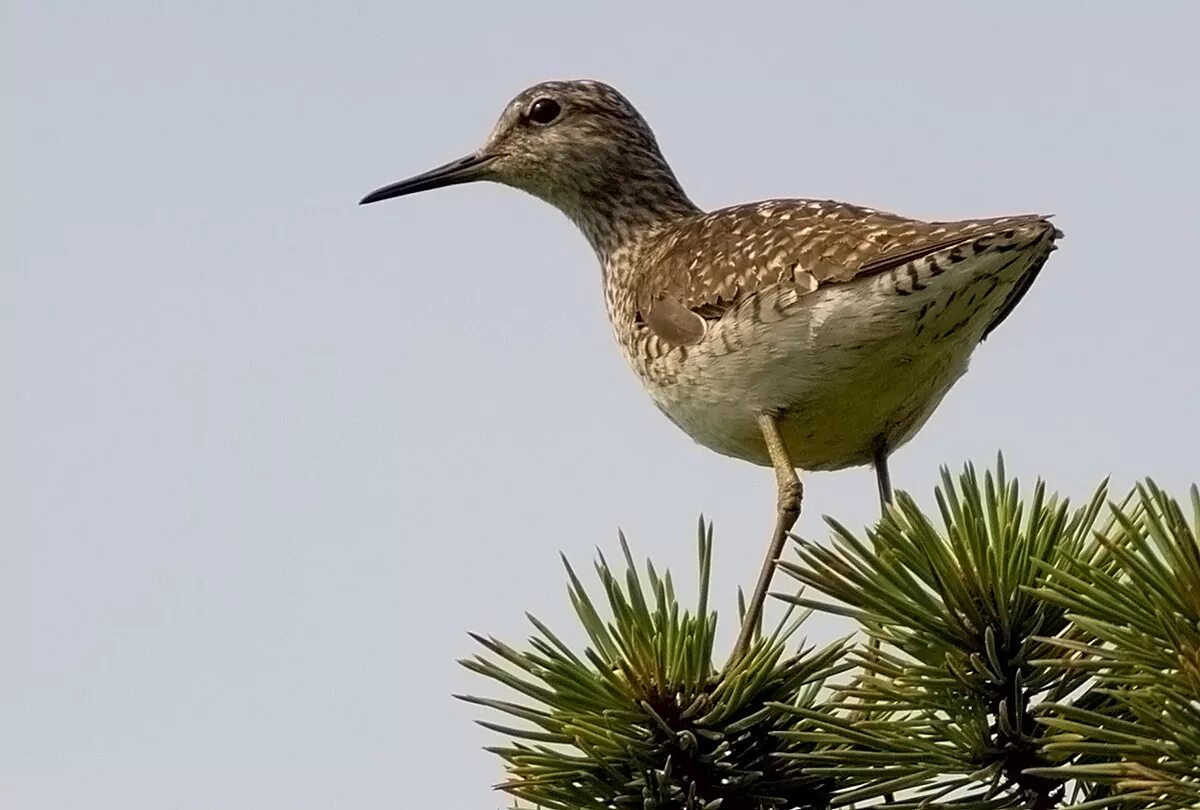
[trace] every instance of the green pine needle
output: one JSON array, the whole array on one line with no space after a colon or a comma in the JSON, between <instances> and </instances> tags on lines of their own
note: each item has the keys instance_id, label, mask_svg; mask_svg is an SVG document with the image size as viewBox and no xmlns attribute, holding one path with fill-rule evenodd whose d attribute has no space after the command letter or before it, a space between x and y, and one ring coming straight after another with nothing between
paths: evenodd
<instances>
[{"instance_id":1,"label":"green pine needle","mask_svg":"<svg viewBox=\"0 0 1200 810\"><path fill-rule=\"evenodd\" d=\"M498 787L522 801L547 810L793 810L839 808L994 810L1161 810L1200 807L1200 494L1193 485L1188 510L1147 479L1121 502L1108 502L1106 480L1082 507L1073 508L1039 481L1025 493L1000 460L981 477L969 464L957 478L943 468L932 516L902 492L878 524L859 534L832 519L827 543L797 540L798 557L780 568L812 592L774 594L791 606L781 622L730 667L713 665L717 615L710 609L712 526L701 519L698 532L699 598L691 611L679 605L670 573L637 563L624 536L619 537L620 568L597 556L598 590L590 593L565 558L569 597L588 641L576 650L531 615L535 633L521 649L486 636L473 636L484 652L461 663L512 693L506 698L459 696L505 720L479 722L505 740L490 749L503 761L507 777ZM796 648L795 635L813 610L854 619L869 643L837 642L822 649Z\"/></svg>"},{"instance_id":2,"label":"green pine needle","mask_svg":"<svg viewBox=\"0 0 1200 810\"><path fill-rule=\"evenodd\" d=\"M619 574L601 556L595 568L605 599L596 602L566 561L570 597L590 642L586 651L574 653L544 623L530 617L537 634L521 652L493 639L474 636L488 654L464 661L463 665L518 693L523 703L463 695L461 699L513 718L520 726L481 721L482 726L508 737L511 743L491 749L505 762L508 776L499 788L538 807L570 810L585 808L680 808L689 809L828 808L834 780L828 776L804 774L794 755L822 747L787 735L809 724L794 708L818 715L829 710L818 703L824 681L847 668L845 641L818 650L786 651L800 621L789 613L773 634L755 644L748 655L723 672L712 661L717 616L708 611L712 542L712 526L701 523L699 531L699 602L694 612L679 608L667 573L660 576L651 564L640 574L625 538L619 540L625 570Z\"/></svg>"}]
</instances>

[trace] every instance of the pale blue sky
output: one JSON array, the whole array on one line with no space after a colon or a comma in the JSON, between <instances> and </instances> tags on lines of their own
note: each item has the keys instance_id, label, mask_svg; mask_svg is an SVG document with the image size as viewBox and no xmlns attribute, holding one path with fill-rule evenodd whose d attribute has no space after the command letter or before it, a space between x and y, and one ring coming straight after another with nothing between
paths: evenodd
<instances>
[{"instance_id":1,"label":"pale blue sky","mask_svg":"<svg viewBox=\"0 0 1200 810\"><path fill-rule=\"evenodd\" d=\"M573 637L557 551L583 564L623 526L637 550L690 575L697 513L716 519L719 605L755 574L773 515L772 473L703 451L657 414L619 357L604 319L597 266L584 241L552 208L500 186L463 187L359 209L361 194L472 149L512 94L542 78L596 77L618 86L641 108L694 200L709 207L770 196L836 197L926 218L1053 211L1067 238L1018 312L993 337L921 435L893 459L896 484L927 496L940 463L987 462L1003 447L1013 469L1079 497L1109 473L1122 487L1148 473L1178 492L1198 477L1197 264L1199 6L1192 4L776 4L736 10L728 4L403 3L71 3L7 2L2 27L6 110L0 320L0 807L24 810L294 810L501 807L499 763L479 747L495 741L449 693L488 688L453 663L473 650L467 629L523 639L527 608ZM877 509L869 470L808 476L804 535L822 535L821 512L860 527ZM817 621L818 637L843 628Z\"/></svg>"}]
</instances>

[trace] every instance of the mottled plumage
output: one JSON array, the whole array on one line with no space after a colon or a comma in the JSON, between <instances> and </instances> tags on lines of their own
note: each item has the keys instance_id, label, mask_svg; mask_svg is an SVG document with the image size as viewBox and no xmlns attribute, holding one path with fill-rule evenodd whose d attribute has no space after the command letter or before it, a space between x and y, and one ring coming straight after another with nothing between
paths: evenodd
<instances>
[{"instance_id":1,"label":"mottled plumage","mask_svg":"<svg viewBox=\"0 0 1200 810\"><path fill-rule=\"evenodd\" d=\"M879 451L890 452L913 436L965 368L973 347L1008 315L1053 248L1058 232L1045 218L1030 216L929 224L835 202L786 200L742 206L690 218L640 241L633 261L610 266L610 313L618 339L658 406L696 440L720 453L771 465L755 416L762 411L776 415L791 459L803 469L822 470L871 463Z\"/></svg>"},{"instance_id":2,"label":"mottled plumage","mask_svg":"<svg viewBox=\"0 0 1200 810\"><path fill-rule=\"evenodd\" d=\"M840 202L815 200L773 200L755 204L741 205L685 219L662 231L645 249L645 266L635 275L634 293L639 314L645 317L657 301L669 300L708 320L720 317L738 302L773 285L788 285L805 294L826 285L850 282L866 275L908 267L907 272L915 273L914 261L961 244L973 255L988 249L1002 236L1012 237L1015 228L1031 225L1049 228L1044 217L1028 216L927 223ZM953 255L952 264L968 257L966 251Z\"/></svg>"},{"instance_id":3,"label":"mottled plumage","mask_svg":"<svg viewBox=\"0 0 1200 810\"><path fill-rule=\"evenodd\" d=\"M1061 233L1045 217L1033 215L929 223L840 202L784 199L740 205L708 213L691 203L662 154L650 128L625 96L599 81L546 82L525 90L508 104L484 146L466 158L371 193L364 203L470 180L492 180L524 190L556 206L580 228L600 260L609 319L623 352L660 410L695 440L717 452L774 467L779 489L779 515L768 558L750 606L738 649L743 651L754 630L774 561L799 510L801 488L794 469L823 470L875 463L882 499L891 498L886 456L914 436L965 369L975 346L1009 315L1043 266Z\"/></svg>"}]
</instances>

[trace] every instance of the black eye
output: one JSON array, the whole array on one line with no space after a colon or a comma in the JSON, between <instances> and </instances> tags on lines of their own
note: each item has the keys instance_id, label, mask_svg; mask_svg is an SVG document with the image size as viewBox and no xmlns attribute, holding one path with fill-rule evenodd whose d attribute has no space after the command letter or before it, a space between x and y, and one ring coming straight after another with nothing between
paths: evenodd
<instances>
[{"instance_id":1,"label":"black eye","mask_svg":"<svg viewBox=\"0 0 1200 810\"><path fill-rule=\"evenodd\" d=\"M540 98L533 103L529 110L528 117L532 122L543 125L548 124L555 120L561 112L561 108L558 102L550 98Z\"/></svg>"}]
</instances>

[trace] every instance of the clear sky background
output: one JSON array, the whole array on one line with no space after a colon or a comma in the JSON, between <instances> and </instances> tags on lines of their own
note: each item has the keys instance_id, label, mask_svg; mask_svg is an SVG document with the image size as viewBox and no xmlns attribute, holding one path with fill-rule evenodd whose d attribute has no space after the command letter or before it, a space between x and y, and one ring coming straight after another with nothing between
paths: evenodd
<instances>
[{"instance_id":1,"label":"clear sky background","mask_svg":"<svg viewBox=\"0 0 1200 810\"><path fill-rule=\"evenodd\" d=\"M468 629L522 640L527 609L576 639L557 552L586 567L596 546L615 551L615 530L689 582L698 513L716 519L718 603L731 617L735 585L753 581L773 517L772 473L700 449L656 412L619 356L605 320L594 256L563 216L538 201L497 186L461 187L359 209L364 192L460 155L480 142L509 97L546 78L596 77L620 87L643 111L693 199L709 207L773 196L834 197L926 218L1053 212L1067 236L1029 297L992 339L922 433L893 458L894 479L929 503L939 464L988 463L1003 448L1013 471L1080 498L1107 474L1123 489L1147 474L1179 493L1199 475L1198 313L1200 4L814 4L649 4L325 2L76 3L8 1L3 8L4 163L0 311L0 806L17 810L295 810L501 807L499 762L480 748L496 741L450 693L493 690L454 663L474 650ZM802 534L823 536L822 512L860 528L877 509L869 470L809 475ZM845 628L823 619L810 632L823 639Z\"/></svg>"}]
</instances>

